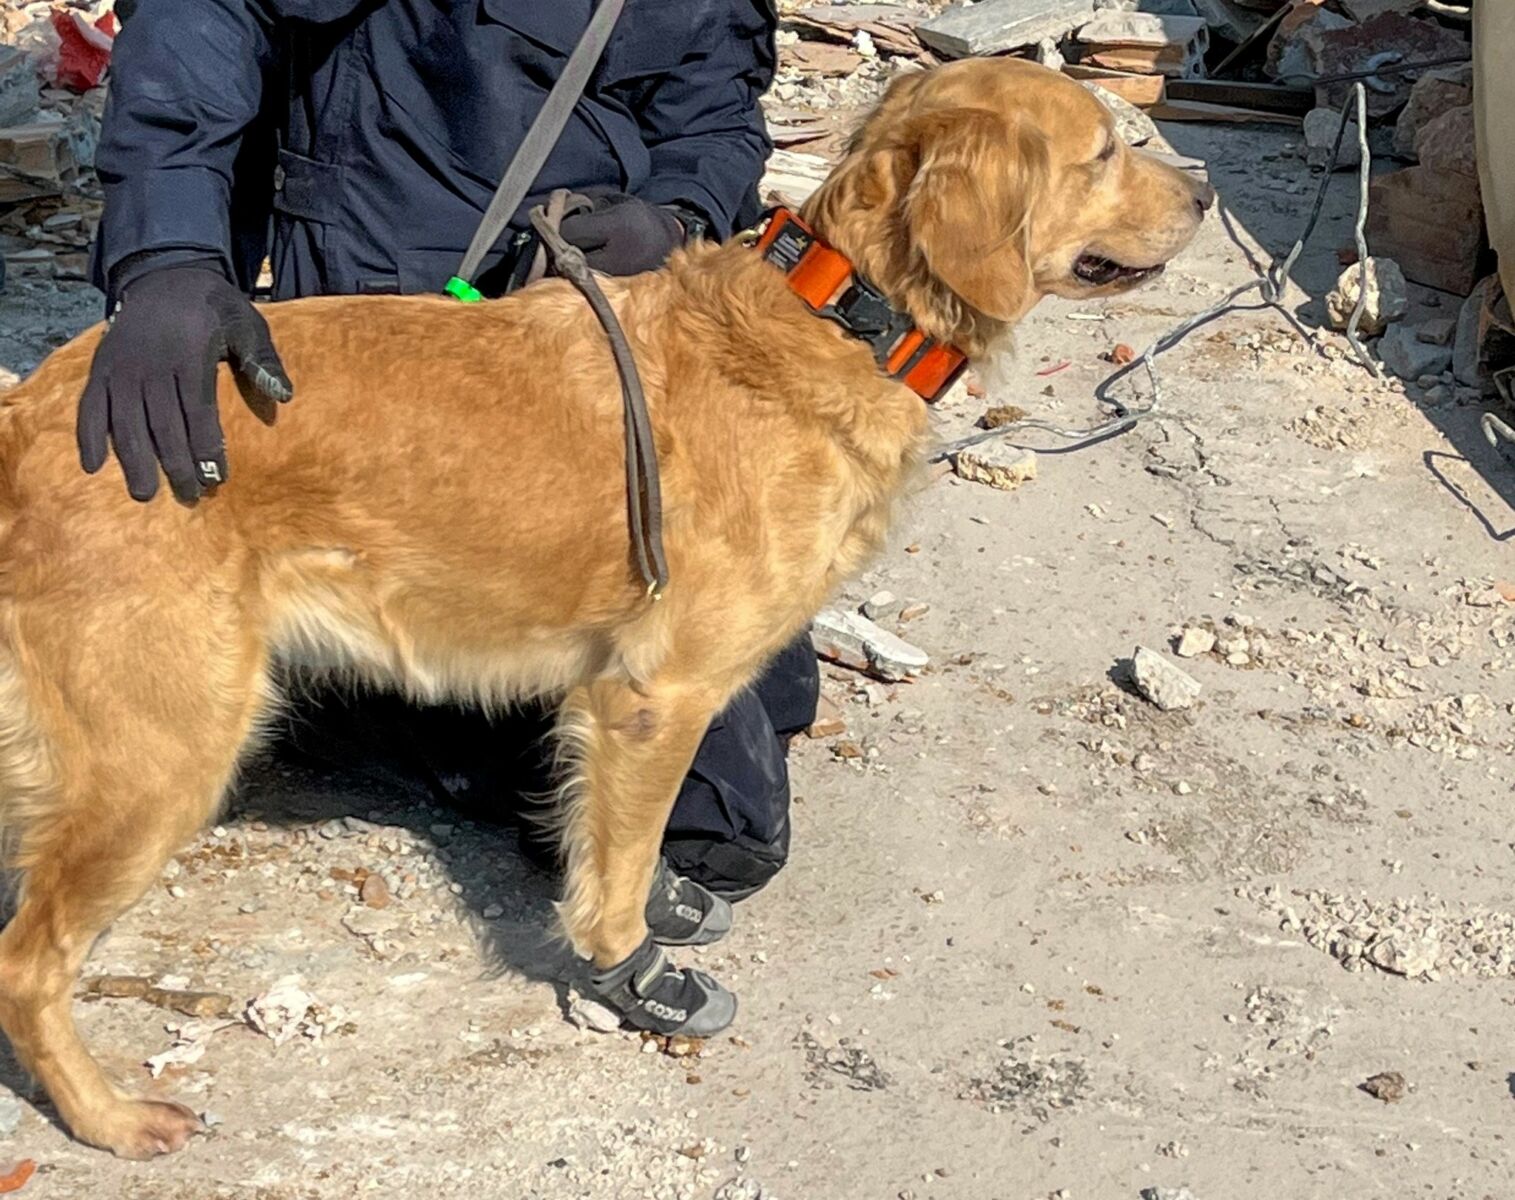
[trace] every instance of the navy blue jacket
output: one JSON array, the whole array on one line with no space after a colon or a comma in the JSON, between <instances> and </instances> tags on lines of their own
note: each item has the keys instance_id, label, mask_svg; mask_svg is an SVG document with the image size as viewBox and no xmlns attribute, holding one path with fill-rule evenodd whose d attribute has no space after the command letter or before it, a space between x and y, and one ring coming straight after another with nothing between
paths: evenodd
<instances>
[{"instance_id":1,"label":"navy blue jacket","mask_svg":"<svg viewBox=\"0 0 1515 1200\"><path fill-rule=\"evenodd\" d=\"M248 287L265 252L272 258L276 297L372 291L436 292L454 271L498 180L588 21L593 0L137 0L115 44L110 91L96 164L106 196L95 261L98 281L126 257L153 249L219 257L231 276ZM626 191L654 203L680 203L702 212L720 234L736 228L770 149L757 103L774 70L772 0L630 0L598 69L515 225L525 227L525 209L556 187Z\"/></svg>"}]
</instances>

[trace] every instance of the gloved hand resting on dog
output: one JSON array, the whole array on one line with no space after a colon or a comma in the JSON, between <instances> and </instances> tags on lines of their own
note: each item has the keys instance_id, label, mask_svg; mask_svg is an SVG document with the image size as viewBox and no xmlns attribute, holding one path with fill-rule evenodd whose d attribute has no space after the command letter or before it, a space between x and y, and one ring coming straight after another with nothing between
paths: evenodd
<instances>
[{"instance_id":1,"label":"gloved hand resting on dog","mask_svg":"<svg viewBox=\"0 0 1515 1200\"><path fill-rule=\"evenodd\" d=\"M661 267L671 252L684 243L686 231L675 211L622 193L595 196L591 210L564 217L560 231L564 240L584 251L589 268L610 275L632 275Z\"/></svg>"},{"instance_id":2,"label":"gloved hand resting on dog","mask_svg":"<svg viewBox=\"0 0 1515 1200\"><path fill-rule=\"evenodd\" d=\"M215 393L218 363L227 361L262 394L282 402L291 399L292 387L261 315L213 261L167 266L135 276L125 286L118 309L95 354L79 408L77 432L81 464L89 474L100 470L113 447L133 499L149 501L158 491L160 462L177 498L190 502L227 477L227 464Z\"/></svg>"}]
</instances>

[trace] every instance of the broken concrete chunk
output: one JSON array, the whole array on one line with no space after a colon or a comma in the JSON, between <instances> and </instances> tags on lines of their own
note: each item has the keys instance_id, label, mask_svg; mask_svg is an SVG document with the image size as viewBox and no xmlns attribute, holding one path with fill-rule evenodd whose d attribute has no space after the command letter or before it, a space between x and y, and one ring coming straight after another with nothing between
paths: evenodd
<instances>
[{"instance_id":1,"label":"broken concrete chunk","mask_svg":"<svg viewBox=\"0 0 1515 1200\"><path fill-rule=\"evenodd\" d=\"M993 54L1035 45L1047 38L1059 39L1095 16L1094 0L983 0L978 4L950 7L933 19L917 27L917 34L924 43L941 54L954 58Z\"/></svg>"},{"instance_id":2,"label":"broken concrete chunk","mask_svg":"<svg viewBox=\"0 0 1515 1200\"><path fill-rule=\"evenodd\" d=\"M1385 1103L1394 1103L1402 1100L1409 1090L1407 1082L1403 1074L1396 1071L1378 1073L1366 1079L1359 1085L1360 1089L1369 1095Z\"/></svg>"},{"instance_id":3,"label":"broken concrete chunk","mask_svg":"<svg viewBox=\"0 0 1515 1200\"><path fill-rule=\"evenodd\" d=\"M1331 166L1338 131L1342 124L1342 115L1338 110L1330 108L1316 108L1307 113L1303 120L1303 132L1306 148L1306 159L1310 166L1320 168ZM1348 121L1332 170L1357 169L1361 160L1358 124L1354 120Z\"/></svg>"},{"instance_id":4,"label":"broken concrete chunk","mask_svg":"<svg viewBox=\"0 0 1515 1200\"><path fill-rule=\"evenodd\" d=\"M0 44L0 126L8 126L24 120L36 112L39 103L40 91L37 73L31 56L16 46Z\"/></svg>"},{"instance_id":5,"label":"broken concrete chunk","mask_svg":"<svg viewBox=\"0 0 1515 1200\"><path fill-rule=\"evenodd\" d=\"M1203 74L1203 59L1209 44L1209 27L1202 18L1105 9L1077 31L1075 38L1083 47L1082 60L1109 69L1190 78Z\"/></svg>"},{"instance_id":6,"label":"broken concrete chunk","mask_svg":"<svg viewBox=\"0 0 1515 1200\"><path fill-rule=\"evenodd\" d=\"M1170 711L1189 708L1195 703L1201 691L1201 685L1184 671L1155 651L1138 645L1132 658L1132 679L1139 692L1161 710Z\"/></svg>"},{"instance_id":7,"label":"broken concrete chunk","mask_svg":"<svg viewBox=\"0 0 1515 1200\"><path fill-rule=\"evenodd\" d=\"M1459 313L1454 337L1453 372L1457 383L1469 387L1479 386L1481 382L1482 347L1481 314L1490 289L1497 285L1497 277L1492 275L1480 281L1463 303Z\"/></svg>"},{"instance_id":8,"label":"broken concrete chunk","mask_svg":"<svg viewBox=\"0 0 1515 1200\"><path fill-rule=\"evenodd\" d=\"M1451 346L1455 336L1456 319L1451 317L1437 317L1419 321L1415 327L1418 340L1439 346Z\"/></svg>"},{"instance_id":9,"label":"broken concrete chunk","mask_svg":"<svg viewBox=\"0 0 1515 1200\"><path fill-rule=\"evenodd\" d=\"M1183 630L1176 648L1177 655L1182 658L1194 658L1207 653L1215 647L1217 639L1215 634L1209 630L1198 627L1188 627Z\"/></svg>"},{"instance_id":10,"label":"broken concrete chunk","mask_svg":"<svg viewBox=\"0 0 1515 1200\"><path fill-rule=\"evenodd\" d=\"M1002 490L1012 490L1037 477L1037 458L1034 451L990 443L959 451L952 459L953 469L960 478L984 483Z\"/></svg>"},{"instance_id":11,"label":"broken concrete chunk","mask_svg":"<svg viewBox=\"0 0 1515 1200\"><path fill-rule=\"evenodd\" d=\"M1130 146L1141 146L1158 137L1159 132L1153 119L1138 107L1100 83L1097 78L1079 81L1105 105L1115 119L1117 134Z\"/></svg>"},{"instance_id":12,"label":"broken concrete chunk","mask_svg":"<svg viewBox=\"0 0 1515 1200\"><path fill-rule=\"evenodd\" d=\"M1428 168L1437 168L1476 178L1478 173L1477 167L1473 109L1470 104L1450 109L1426 123L1416 138L1416 152L1421 164Z\"/></svg>"},{"instance_id":13,"label":"broken concrete chunk","mask_svg":"<svg viewBox=\"0 0 1515 1200\"><path fill-rule=\"evenodd\" d=\"M1413 382L1424 376L1437 376L1450 368L1452 363L1452 351L1449 347L1424 340L1420 337L1418 328L1402 324L1397 324L1390 327L1378 343L1378 354L1384 365L1400 379Z\"/></svg>"},{"instance_id":14,"label":"broken concrete chunk","mask_svg":"<svg viewBox=\"0 0 1515 1200\"><path fill-rule=\"evenodd\" d=\"M605 1005L582 995L574 994L569 1005L567 1016L570 1023L581 1029L587 1029L601 1033L615 1033L621 1028L622 1022L620 1015Z\"/></svg>"},{"instance_id":15,"label":"broken concrete chunk","mask_svg":"<svg viewBox=\"0 0 1515 1200\"><path fill-rule=\"evenodd\" d=\"M1396 120L1393 136L1393 150L1400 157L1414 159L1416 152L1416 142L1420 132L1426 124L1451 109L1472 104L1472 72L1471 63L1427 71L1414 83L1408 101Z\"/></svg>"},{"instance_id":16,"label":"broken concrete chunk","mask_svg":"<svg viewBox=\"0 0 1515 1200\"><path fill-rule=\"evenodd\" d=\"M1328 9L1313 5L1299 5L1282 19L1268 46L1266 63L1268 74L1290 82L1303 82L1318 75L1316 64L1324 37L1329 34L1354 28L1354 21Z\"/></svg>"},{"instance_id":17,"label":"broken concrete chunk","mask_svg":"<svg viewBox=\"0 0 1515 1200\"><path fill-rule=\"evenodd\" d=\"M884 629L862 615L827 609L818 614L812 624L812 642L821 657L876 676L887 681L901 681L916 675L929 664L929 656L923 651Z\"/></svg>"},{"instance_id":18,"label":"broken concrete chunk","mask_svg":"<svg viewBox=\"0 0 1515 1200\"><path fill-rule=\"evenodd\" d=\"M902 603L895 594L887 590L880 590L863 602L860 609L864 616L874 621L884 620L898 612Z\"/></svg>"},{"instance_id":19,"label":"broken concrete chunk","mask_svg":"<svg viewBox=\"0 0 1515 1200\"><path fill-rule=\"evenodd\" d=\"M1366 949L1366 957L1374 964L1384 970L1410 978L1423 977L1435 969L1441 950L1441 943L1433 937L1397 933L1379 939Z\"/></svg>"},{"instance_id":20,"label":"broken concrete chunk","mask_svg":"<svg viewBox=\"0 0 1515 1200\"><path fill-rule=\"evenodd\" d=\"M1404 277L1397 263L1387 257L1373 256L1366 260L1367 298L1358 330L1365 336L1376 336L1382 333L1390 323L1401 319L1408 310L1409 301ZM1342 271L1335 287L1326 297L1328 321L1332 328L1346 330L1359 296L1363 271L1359 264L1353 264Z\"/></svg>"},{"instance_id":21,"label":"broken concrete chunk","mask_svg":"<svg viewBox=\"0 0 1515 1200\"><path fill-rule=\"evenodd\" d=\"M1282 82L1305 84L1327 77L1337 81L1316 86L1318 103L1338 108L1351 92L1351 82L1337 77L1402 62L1422 62L1466 56L1468 49L1464 35L1434 22L1412 18L1397 12L1384 12L1360 23L1313 4L1301 4L1283 18L1268 51L1268 72ZM1405 105L1414 82L1408 73L1383 73L1367 78L1366 99L1370 117L1385 117Z\"/></svg>"},{"instance_id":22,"label":"broken concrete chunk","mask_svg":"<svg viewBox=\"0 0 1515 1200\"><path fill-rule=\"evenodd\" d=\"M1457 172L1437 169L1421 165L1379 175L1371 182L1367 241L1377 252L1395 258L1407 279L1464 297L1480 277L1477 269L1484 244L1484 218L1477 179Z\"/></svg>"}]
</instances>

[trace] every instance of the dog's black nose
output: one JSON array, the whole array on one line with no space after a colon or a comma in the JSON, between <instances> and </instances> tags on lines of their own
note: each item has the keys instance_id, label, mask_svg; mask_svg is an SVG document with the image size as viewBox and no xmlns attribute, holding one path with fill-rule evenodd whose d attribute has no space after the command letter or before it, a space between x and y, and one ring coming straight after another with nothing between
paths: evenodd
<instances>
[{"instance_id":1,"label":"dog's black nose","mask_svg":"<svg viewBox=\"0 0 1515 1200\"><path fill-rule=\"evenodd\" d=\"M1208 211L1213 205L1216 199L1216 192L1207 182L1199 185L1199 190L1195 197L1195 203L1201 215Z\"/></svg>"}]
</instances>

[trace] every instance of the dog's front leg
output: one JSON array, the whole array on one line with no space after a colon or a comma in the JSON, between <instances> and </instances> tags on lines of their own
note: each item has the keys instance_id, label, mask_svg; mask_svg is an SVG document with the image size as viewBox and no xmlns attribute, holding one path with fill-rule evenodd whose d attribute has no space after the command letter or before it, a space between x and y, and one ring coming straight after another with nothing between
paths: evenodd
<instances>
[{"instance_id":1,"label":"dog's front leg","mask_svg":"<svg viewBox=\"0 0 1515 1200\"><path fill-rule=\"evenodd\" d=\"M625 682L603 679L574 690L563 703L558 731L571 770L564 838L568 883L559 914L574 948L593 959L596 992L632 1025L661 1032L707 1035L725 1027L735 1014L735 998L703 973L671 967L653 940L644 917L666 825L679 786L711 719L725 698L707 687L661 683L639 689Z\"/></svg>"}]
</instances>

